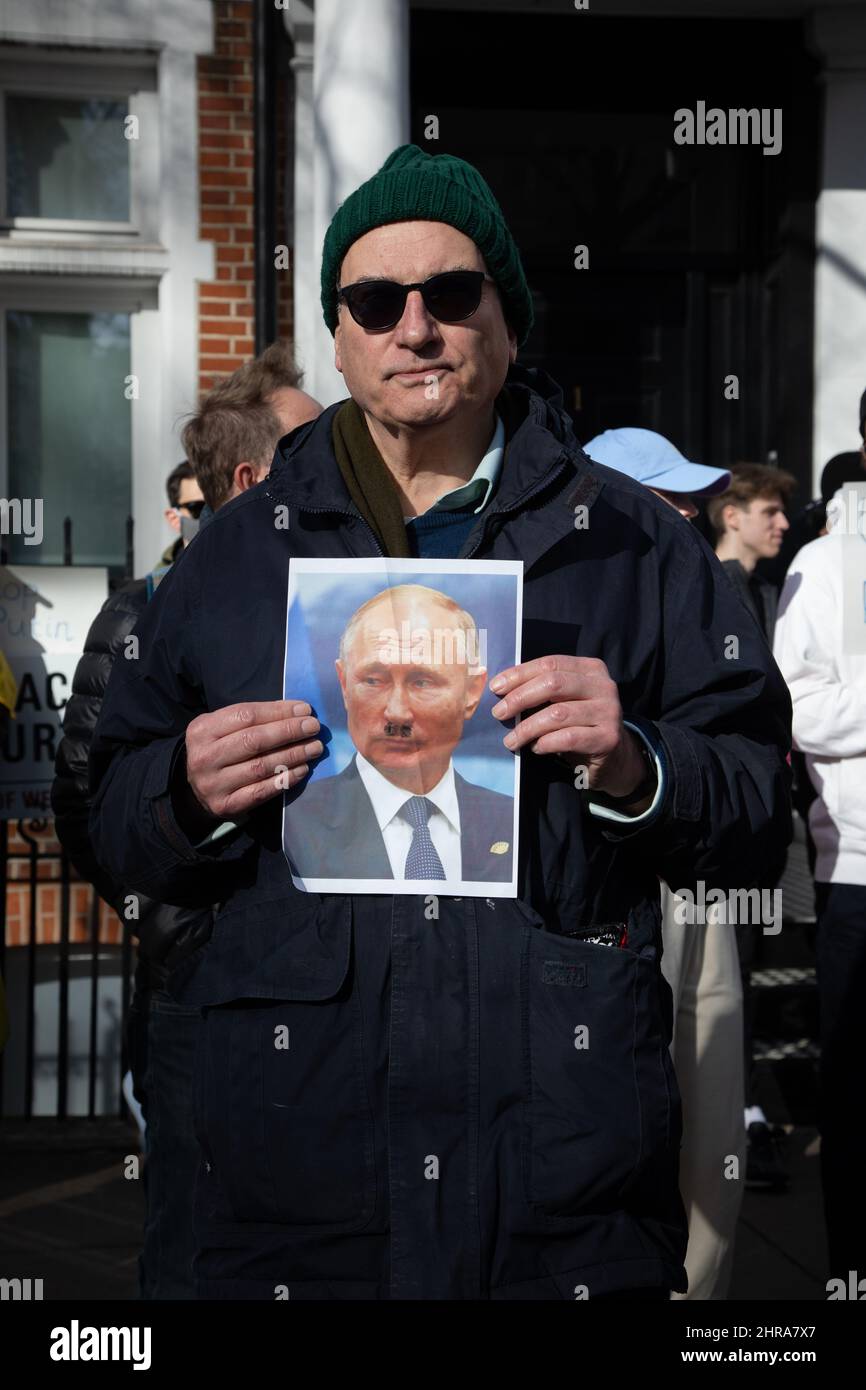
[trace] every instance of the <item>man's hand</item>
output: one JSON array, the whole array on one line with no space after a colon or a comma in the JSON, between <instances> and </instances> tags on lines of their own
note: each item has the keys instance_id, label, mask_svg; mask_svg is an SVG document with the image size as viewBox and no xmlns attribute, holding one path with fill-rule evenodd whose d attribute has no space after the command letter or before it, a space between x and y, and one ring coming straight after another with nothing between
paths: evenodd
<instances>
[{"instance_id":1,"label":"man's hand","mask_svg":"<svg viewBox=\"0 0 866 1390\"><path fill-rule=\"evenodd\" d=\"M626 796L643 782L647 767L637 739L624 725L618 690L604 663L600 659L560 655L544 657L504 670L490 682L490 690L502 697L491 713L499 719L509 719L528 710L537 711L522 720L503 740L512 751L527 747L534 753L559 755L573 768L586 765L588 788L619 798ZM635 813L651 803L649 797L634 806Z\"/></svg>"},{"instance_id":2,"label":"man's hand","mask_svg":"<svg viewBox=\"0 0 866 1390\"><path fill-rule=\"evenodd\" d=\"M314 737L320 730L319 721L311 715L310 704L289 700L242 703L199 716L190 723L186 732L186 774L188 784L199 809L217 821L232 820L300 782L309 770L308 759L321 755L324 745Z\"/></svg>"}]
</instances>

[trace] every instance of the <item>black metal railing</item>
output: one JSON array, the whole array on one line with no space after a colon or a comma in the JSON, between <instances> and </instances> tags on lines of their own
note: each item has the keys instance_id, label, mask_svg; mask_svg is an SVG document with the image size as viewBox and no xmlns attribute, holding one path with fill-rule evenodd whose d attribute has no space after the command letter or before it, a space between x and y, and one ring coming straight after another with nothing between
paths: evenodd
<instances>
[{"instance_id":1,"label":"black metal railing","mask_svg":"<svg viewBox=\"0 0 866 1390\"><path fill-rule=\"evenodd\" d=\"M124 556L122 571L120 566L108 566L109 572L113 581L122 583L134 578L134 520L132 516L127 516L124 526L125 535ZM73 538L73 519L67 515L63 520L62 565L71 567L74 563ZM0 546L0 564L5 565L10 563L6 546ZM28 556L28 563L32 562Z\"/></svg>"},{"instance_id":2,"label":"black metal railing","mask_svg":"<svg viewBox=\"0 0 866 1390\"><path fill-rule=\"evenodd\" d=\"M4 888L0 898L0 971L6 984L11 1036L0 1058L0 1114L31 1118L36 1112L36 1083L41 1080L39 1113L65 1118L70 1114L70 1077L86 1069L86 1107L80 1103L72 1113L89 1116L127 1113L120 1084L127 1067L124 1024L129 1010L134 953L131 935L125 930L116 946L100 941L100 899L91 886L87 942L71 942L71 887L81 881L73 876L67 855L40 842L39 837L52 827L49 819L13 821L0 821L0 867ZM58 939L38 942L39 886L59 888ZM9 890L23 889L27 902L26 939L18 944L7 944L7 899ZM88 980L86 1043L73 1054L70 1045L70 1024L76 1022L81 1036L82 1008L70 1009L70 988L74 972L75 982ZM47 1047L41 1057L37 1054L38 991L48 1020L57 1012L56 1048ZM10 848L9 824L15 824L24 849ZM40 867L46 863L59 864L59 876L40 877ZM9 877L11 863L27 864L24 876ZM100 1010L104 1017L108 1006L110 1028L100 1028ZM51 1089L54 1094L53 1107L45 1107ZM103 1104L99 1105L98 1084L101 1079ZM107 961L114 968L108 972L101 969ZM120 1007L113 1002L119 987ZM52 1089L48 1079L55 1069Z\"/></svg>"},{"instance_id":3,"label":"black metal railing","mask_svg":"<svg viewBox=\"0 0 866 1390\"><path fill-rule=\"evenodd\" d=\"M37 1076L38 1064L43 1063L50 1069L56 1057L53 1115L64 1119L70 1112L70 1076L82 1063L87 1070L86 1114L127 1113L120 1084L126 1067L124 1024L128 1012L133 948L129 932L124 932L117 947L106 946L100 939L100 899L91 887L87 944L71 942L71 885L81 881L73 875L65 852L50 848L39 838L53 823L45 819L23 819L17 822L18 834L26 849L10 849L9 821L0 821L0 973L5 981L10 1018L10 1039L0 1058L0 1116L15 1113L29 1118L35 1113L37 1085L40 1081L40 1114L45 1112L46 1076ZM115 1041L106 1052L105 1037L100 1038L100 1009L108 979L102 968L107 961L120 969L121 1004L116 1022ZM60 891L58 940L39 943L39 885L55 885ZM70 1047L71 1025L81 1025L79 1006L71 1013L70 986L86 977L90 981L85 1049L72 1057ZM7 897L10 890L23 889L28 903L24 944L7 944ZM56 1053L37 1056L37 995L39 991L57 1020ZM134 519L129 515L125 522L124 565L108 567L112 584L122 583L134 577ZM63 565L74 565L73 518L63 518ZM13 862L26 862L26 875L12 879L8 869ZM40 877L40 867L49 862L59 865L59 876ZM6 547L0 547L0 564L9 563ZM100 1078L103 1084L102 1105L97 1092ZM111 976L116 992L117 968ZM56 985L56 998L52 998L51 986Z\"/></svg>"}]
</instances>

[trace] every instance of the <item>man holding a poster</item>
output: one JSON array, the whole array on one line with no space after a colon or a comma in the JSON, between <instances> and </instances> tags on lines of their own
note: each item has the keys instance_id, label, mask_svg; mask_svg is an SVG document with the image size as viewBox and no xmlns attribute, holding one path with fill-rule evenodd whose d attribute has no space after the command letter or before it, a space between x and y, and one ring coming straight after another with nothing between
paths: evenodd
<instances>
[{"instance_id":1,"label":"man holding a poster","mask_svg":"<svg viewBox=\"0 0 866 1390\"><path fill-rule=\"evenodd\" d=\"M140 621L140 661L116 663L94 743L92 832L106 865L131 888L170 902L221 904L207 952L172 981L177 996L206 1010L197 1077L196 1125L204 1157L196 1197L198 1296L225 1299L664 1299L684 1286L685 1219L677 1186L679 1103L669 1056L670 993L661 979L658 875L678 888L748 888L791 835L786 773L791 703L769 652L704 542L675 511L628 478L592 464L580 450L556 383L515 363L532 325L532 302L517 249L492 191L475 168L452 155L434 156L405 145L335 213L323 247L322 306L350 396L283 440L269 479L224 508L181 558ZM285 633L292 563L338 560L359 566L358 599L337 616L339 625L359 606L364 562L424 567L444 558L523 565L520 659L490 664L485 700L521 779L513 896L477 888L454 895L388 892L358 877L337 891L304 891L295 884L283 848L281 812L317 786L310 770L334 742L310 668ZM477 599L458 598L476 620Z\"/></svg>"}]
</instances>

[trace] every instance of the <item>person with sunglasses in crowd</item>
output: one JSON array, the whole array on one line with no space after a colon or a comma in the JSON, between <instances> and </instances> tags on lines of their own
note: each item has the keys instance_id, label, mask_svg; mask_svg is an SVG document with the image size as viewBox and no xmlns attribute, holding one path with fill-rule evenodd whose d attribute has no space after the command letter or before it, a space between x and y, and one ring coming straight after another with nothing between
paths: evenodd
<instances>
[{"instance_id":1,"label":"person with sunglasses in crowd","mask_svg":"<svg viewBox=\"0 0 866 1390\"><path fill-rule=\"evenodd\" d=\"M116 664L94 740L92 837L104 865L131 887L192 905L220 901L213 937L198 961L172 975L173 993L204 1011L194 1107L202 1157L195 1197L196 1287L200 1299L663 1299L685 1287L686 1222L677 1184L680 1107L670 1055L671 996L660 975L659 872L676 885L748 886L791 830L785 771L790 715L787 693L761 636L740 621L739 601L703 542L643 486L589 461L577 443L556 382L515 360L533 325L532 299L516 244L490 187L470 163L405 145L339 206L323 242L320 302L349 395L282 441L270 477L221 509L161 586L139 625L141 662ZM522 662L489 677L504 744L522 763L517 898L303 892L294 885L280 837L283 796L302 808L308 770L329 743L302 680L283 697L287 584L291 558L386 557L520 559L524 564ZM738 659L726 657L726 634L742 631ZM419 818L407 858L430 839Z\"/></svg>"},{"instance_id":2,"label":"person with sunglasses in crowd","mask_svg":"<svg viewBox=\"0 0 866 1390\"><path fill-rule=\"evenodd\" d=\"M204 497L190 461L185 459L174 468L166 480L166 489L169 506L164 511L165 520L176 536L165 549L154 572L167 570L183 549L186 529L186 539L190 539L197 529L193 523L197 522L205 505Z\"/></svg>"}]
</instances>

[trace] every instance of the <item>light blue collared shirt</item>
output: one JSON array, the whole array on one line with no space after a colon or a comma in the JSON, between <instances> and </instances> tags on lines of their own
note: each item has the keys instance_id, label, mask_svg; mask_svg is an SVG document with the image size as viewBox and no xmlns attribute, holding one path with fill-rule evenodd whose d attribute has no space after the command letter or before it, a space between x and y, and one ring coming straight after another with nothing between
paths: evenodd
<instances>
[{"instance_id":1,"label":"light blue collared shirt","mask_svg":"<svg viewBox=\"0 0 866 1390\"><path fill-rule=\"evenodd\" d=\"M474 503L473 511L476 515L484 509L499 478L503 461L505 444L505 430L503 421L497 412L494 433L486 452L470 480L458 488L444 494L427 511L432 512L465 509ZM404 516L404 521L413 520Z\"/></svg>"}]
</instances>

